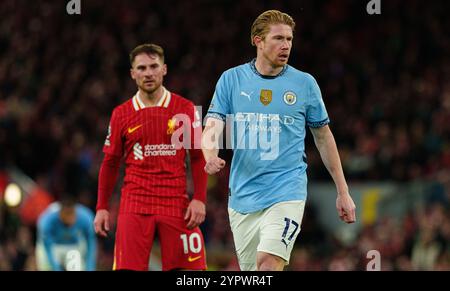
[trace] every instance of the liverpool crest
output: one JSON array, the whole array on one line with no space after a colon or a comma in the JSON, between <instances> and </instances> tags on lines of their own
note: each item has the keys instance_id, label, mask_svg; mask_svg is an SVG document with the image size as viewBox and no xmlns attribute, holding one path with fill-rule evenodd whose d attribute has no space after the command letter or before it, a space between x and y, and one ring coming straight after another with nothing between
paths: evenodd
<instances>
[{"instance_id":1,"label":"liverpool crest","mask_svg":"<svg viewBox=\"0 0 450 291\"><path fill-rule=\"evenodd\" d=\"M168 122L167 134L169 135L173 134L174 131L176 126L176 120L177 122L176 118L171 118L173 119L169 119Z\"/></svg>"}]
</instances>

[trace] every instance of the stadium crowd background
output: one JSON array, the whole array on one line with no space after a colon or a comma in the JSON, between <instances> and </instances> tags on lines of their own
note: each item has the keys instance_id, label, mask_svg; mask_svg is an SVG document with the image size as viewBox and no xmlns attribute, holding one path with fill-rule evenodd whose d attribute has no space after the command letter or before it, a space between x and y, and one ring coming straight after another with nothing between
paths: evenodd
<instances>
[{"instance_id":1,"label":"stadium crowd background","mask_svg":"<svg viewBox=\"0 0 450 291\"><path fill-rule=\"evenodd\" d=\"M301 232L289 270L365 270L365 250L376 249L382 253L382 270L450 270L450 23L446 14L450 8L446 1L382 1L382 15L366 14L366 1L335 0L327 1L228 1L224 0L154 1L82 0L82 15L68 15L65 10L66 1L45 1L4 0L0 5L0 198L8 179L8 168L19 168L55 199L63 192L69 192L90 208L95 208L98 170L103 155L101 151L112 108L134 95L136 88L129 76L128 52L136 45L145 42L156 42L164 47L169 71L165 81L166 87L185 96L204 108L204 115L220 73L226 69L252 59L255 51L248 41L252 20L265 9L279 9L293 16L297 24L290 64L315 76L322 90L349 183L372 181L430 182L426 203L399 220L392 217L381 217L375 224L364 227L351 245L343 245L319 225L312 207L307 208ZM207 219L204 225L209 267L213 270L237 270L226 210L228 174L227 169L211 179L208 194ZM32 219L25 222L17 209L7 207L0 202L0 270L36 270L34 254L35 227ZM309 136L307 146L310 181L331 181ZM113 236L99 242L98 270L109 270L112 264ZM117 193L112 204L114 217L118 206ZM229 159L231 152L223 152Z\"/></svg>"}]
</instances>

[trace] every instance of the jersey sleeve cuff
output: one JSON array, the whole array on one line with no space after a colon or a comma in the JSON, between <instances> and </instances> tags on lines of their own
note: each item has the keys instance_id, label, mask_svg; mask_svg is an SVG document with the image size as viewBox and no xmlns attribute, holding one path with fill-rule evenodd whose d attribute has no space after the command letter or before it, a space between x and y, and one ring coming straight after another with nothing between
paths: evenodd
<instances>
[{"instance_id":1,"label":"jersey sleeve cuff","mask_svg":"<svg viewBox=\"0 0 450 291\"><path fill-rule=\"evenodd\" d=\"M213 112L208 112L206 116L205 117L205 122L208 118L212 118L221 120L225 122L226 122L226 116L224 114Z\"/></svg>"},{"instance_id":2,"label":"jersey sleeve cuff","mask_svg":"<svg viewBox=\"0 0 450 291\"><path fill-rule=\"evenodd\" d=\"M330 119L327 116L327 118L321 121L315 122L307 122L308 127L315 128L319 128L324 126L330 123Z\"/></svg>"}]
</instances>

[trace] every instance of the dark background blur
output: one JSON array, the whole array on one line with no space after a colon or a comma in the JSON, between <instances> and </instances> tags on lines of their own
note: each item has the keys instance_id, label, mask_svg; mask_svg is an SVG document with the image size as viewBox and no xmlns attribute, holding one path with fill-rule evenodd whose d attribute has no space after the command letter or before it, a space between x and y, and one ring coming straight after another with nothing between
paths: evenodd
<instances>
[{"instance_id":1,"label":"dark background blur","mask_svg":"<svg viewBox=\"0 0 450 291\"><path fill-rule=\"evenodd\" d=\"M366 260L361 250L369 247L381 250L384 270L450 270L450 72L449 5L447 1L419 1L381 0L381 15L367 15L365 1L338 0L330 1L241 1L219 0L155 1L81 0L81 15L67 15L65 1L3 0L0 5L0 196L17 171L32 179L39 191L28 191L29 207L9 207L0 200L0 270L34 270L35 221L40 209L64 192L69 192L90 208L95 209L98 170L103 157L102 148L111 112L114 107L132 97L137 88L129 76L128 52L139 44L149 42L160 44L165 50L168 72L164 86L202 106L204 115L219 76L224 70L251 60L256 54L250 43L250 28L254 19L265 10L278 9L291 15L297 23L290 64L313 75L317 80L331 119L331 128L336 138L348 183L384 182L409 183L420 181L426 183L425 202L402 218L380 217L375 223L362 227L352 244L344 245L317 223L317 208L307 206L302 230L289 269L296 270L364 270ZM206 223L202 226L206 238L210 269L233 270L237 268L226 212L228 173L228 169L210 180ZM307 141L308 173L311 183L331 180L308 133ZM112 264L113 237L99 240L98 269L109 270ZM118 209L118 190L112 205L113 215ZM222 154L230 160L231 151Z\"/></svg>"}]
</instances>

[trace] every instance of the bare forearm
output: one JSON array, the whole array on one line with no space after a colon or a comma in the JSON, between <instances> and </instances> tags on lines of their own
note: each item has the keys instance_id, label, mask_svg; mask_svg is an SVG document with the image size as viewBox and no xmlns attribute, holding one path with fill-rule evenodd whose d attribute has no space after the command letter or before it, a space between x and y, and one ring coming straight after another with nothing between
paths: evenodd
<instances>
[{"instance_id":1,"label":"bare forearm","mask_svg":"<svg viewBox=\"0 0 450 291\"><path fill-rule=\"evenodd\" d=\"M205 128L202 134L202 150L206 163L212 158L218 157L219 149L220 148L219 139L224 127L224 122L213 118L207 119Z\"/></svg>"},{"instance_id":2,"label":"bare forearm","mask_svg":"<svg viewBox=\"0 0 450 291\"><path fill-rule=\"evenodd\" d=\"M213 118L207 118L205 129L202 135L202 150L206 163L205 168L205 172L209 174L209 175L213 175L219 172L225 166L226 162L218 157L220 146L220 136L223 130L224 126L224 121Z\"/></svg>"},{"instance_id":3,"label":"bare forearm","mask_svg":"<svg viewBox=\"0 0 450 291\"><path fill-rule=\"evenodd\" d=\"M207 161L214 157L218 157L219 150L217 149L202 149L203 154L205 161Z\"/></svg>"},{"instance_id":4,"label":"bare forearm","mask_svg":"<svg viewBox=\"0 0 450 291\"><path fill-rule=\"evenodd\" d=\"M325 166L332 177L336 185L338 194L344 193L348 193L348 188L343 171L338 151L335 140L331 131L328 129L319 135L315 135L315 140L316 146L320 153L321 158Z\"/></svg>"}]
</instances>

